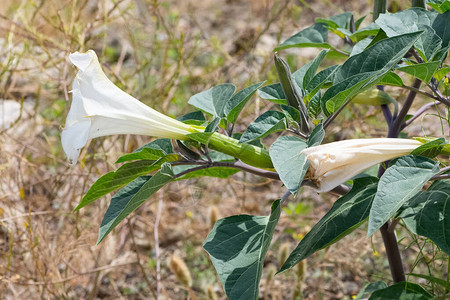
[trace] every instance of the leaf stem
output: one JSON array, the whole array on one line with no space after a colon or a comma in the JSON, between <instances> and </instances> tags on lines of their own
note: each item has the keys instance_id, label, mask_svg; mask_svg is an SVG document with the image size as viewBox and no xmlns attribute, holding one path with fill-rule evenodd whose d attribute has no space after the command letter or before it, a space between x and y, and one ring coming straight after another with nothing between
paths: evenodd
<instances>
[{"instance_id":1,"label":"leaf stem","mask_svg":"<svg viewBox=\"0 0 450 300\"><path fill-rule=\"evenodd\" d=\"M291 194L291 193L289 190L285 192L281 198L281 205L285 203L284 202L288 199Z\"/></svg>"},{"instance_id":2,"label":"leaf stem","mask_svg":"<svg viewBox=\"0 0 450 300\"><path fill-rule=\"evenodd\" d=\"M431 81L428 85L430 89L434 92L437 97L436 99L447 106L450 107L450 100L444 96L442 94L439 90L437 86L436 80L433 77Z\"/></svg>"},{"instance_id":3,"label":"leaf stem","mask_svg":"<svg viewBox=\"0 0 450 300\"><path fill-rule=\"evenodd\" d=\"M171 165L199 165L199 166L186 170L175 175L174 179L182 177L182 176L194 171L201 170L213 167L225 167L234 168L257 175L263 177L271 179L280 181L279 174L275 172L257 168L247 164L239 160L232 162L222 162L214 161L210 162L205 160L183 160L181 161L172 162ZM329 192L331 192L340 195L344 195L350 191L350 188L344 185L339 185ZM309 180L304 180L300 186L310 186L315 187L313 183Z\"/></svg>"},{"instance_id":4,"label":"leaf stem","mask_svg":"<svg viewBox=\"0 0 450 300\"><path fill-rule=\"evenodd\" d=\"M178 178L191 172L195 171L209 168L214 167L226 167L239 169L259 176L276 180L280 180L278 173L271 171L266 170L257 168L250 165L246 164L239 160L232 162L209 161L203 160L187 160L183 161L179 161L170 163L173 165L201 165L190 169L176 174L174 178Z\"/></svg>"},{"instance_id":5,"label":"leaf stem","mask_svg":"<svg viewBox=\"0 0 450 300\"><path fill-rule=\"evenodd\" d=\"M434 99L438 101L441 101L441 98L430 93L413 87L405 85L401 86L401 87L417 93ZM445 99L445 100L449 101L446 99ZM450 101L449 102L450 104Z\"/></svg>"},{"instance_id":6,"label":"leaf stem","mask_svg":"<svg viewBox=\"0 0 450 300\"><path fill-rule=\"evenodd\" d=\"M447 106L450 107L450 100L441 94L441 93L438 88L438 84L435 78L433 77L432 76L430 83L428 83L428 87L432 90L437 97L433 99L435 99L441 102ZM418 63L424 63L424 61L422 58L415 49L410 49L413 51L411 51L413 55L416 59Z\"/></svg>"},{"instance_id":7,"label":"leaf stem","mask_svg":"<svg viewBox=\"0 0 450 300\"><path fill-rule=\"evenodd\" d=\"M450 174L439 174L441 175L436 175L429 179L432 180L439 180L448 179L450 178Z\"/></svg>"},{"instance_id":8,"label":"leaf stem","mask_svg":"<svg viewBox=\"0 0 450 300\"><path fill-rule=\"evenodd\" d=\"M432 180L439 180L446 179L450 178L450 174L439 174L434 176L433 177L429 179ZM446 166L448 167L441 168L439 173L443 173L448 171L450 170L450 166Z\"/></svg>"},{"instance_id":9,"label":"leaf stem","mask_svg":"<svg viewBox=\"0 0 450 300\"><path fill-rule=\"evenodd\" d=\"M338 53L346 56L349 57L350 55L349 53L338 49L332 46L331 45L331 50L332 50Z\"/></svg>"},{"instance_id":10,"label":"leaf stem","mask_svg":"<svg viewBox=\"0 0 450 300\"><path fill-rule=\"evenodd\" d=\"M418 110L417 110L411 118L406 121L405 122L402 126L401 129L403 129L409 125L426 111L431 108L440 104L441 104L441 102L435 103L437 102L431 102L424 105Z\"/></svg>"},{"instance_id":11,"label":"leaf stem","mask_svg":"<svg viewBox=\"0 0 450 300\"><path fill-rule=\"evenodd\" d=\"M323 128L325 130L337 116L345 107L351 100L351 98L347 100L343 105L339 107L337 111L330 116L324 121Z\"/></svg>"}]
</instances>

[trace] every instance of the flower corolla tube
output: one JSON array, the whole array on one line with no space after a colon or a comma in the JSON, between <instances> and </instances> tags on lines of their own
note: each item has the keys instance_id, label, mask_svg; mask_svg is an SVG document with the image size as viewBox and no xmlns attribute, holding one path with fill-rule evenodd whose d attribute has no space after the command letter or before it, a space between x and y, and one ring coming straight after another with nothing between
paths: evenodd
<instances>
[{"instance_id":1,"label":"flower corolla tube","mask_svg":"<svg viewBox=\"0 0 450 300\"><path fill-rule=\"evenodd\" d=\"M315 183L318 192L327 192L362 172L368 168L381 162L408 154L413 150L422 145L422 143L416 140L393 138L374 138L372 139L356 139L334 142L304 149L301 153L305 155L310 164L305 178L309 179Z\"/></svg>"},{"instance_id":2,"label":"flower corolla tube","mask_svg":"<svg viewBox=\"0 0 450 300\"><path fill-rule=\"evenodd\" d=\"M88 140L98 137L119 134L133 134L181 140L188 140L193 139L188 134L203 132L203 128L191 126L169 117L149 107L120 89L105 76L94 50L90 50L85 53L76 52L69 55L69 59L79 70L74 80L72 88L72 102L61 137L62 146L71 164L76 164L81 148L85 146ZM269 153L264 149L247 143L239 144L238 140L215 132L203 141L210 148L235 157L252 166L263 168L273 168Z\"/></svg>"},{"instance_id":3,"label":"flower corolla tube","mask_svg":"<svg viewBox=\"0 0 450 300\"><path fill-rule=\"evenodd\" d=\"M85 53L76 52L69 55L69 59L79 70L73 82L72 91L72 103L61 138L63 148L71 164L76 164L81 148L85 146L88 140L98 137L117 134L133 134L154 136L159 138L186 139L186 134L197 132L195 128L167 116L147 106L138 100L124 92L108 79L102 70L96 54L92 49Z\"/></svg>"}]
</instances>

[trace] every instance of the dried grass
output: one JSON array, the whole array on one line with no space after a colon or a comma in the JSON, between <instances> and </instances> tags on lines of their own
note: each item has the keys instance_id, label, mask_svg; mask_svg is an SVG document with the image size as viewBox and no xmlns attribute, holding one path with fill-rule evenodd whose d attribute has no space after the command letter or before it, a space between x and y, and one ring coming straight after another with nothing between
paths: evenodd
<instances>
[{"instance_id":1,"label":"dried grass","mask_svg":"<svg viewBox=\"0 0 450 300\"><path fill-rule=\"evenodd\" d=\"M70 84L75 72L66 59L69 53L78 50L96 49L108 75L125 90L150 105L171 115L177 116L187 111L187 98L218 83L230 81L240 87L266 79L277 80L272 65L272 49L280 39L311 23L326 1L319 2L310 9L302 5L281 1L206 1L199 5L198 1L177 1L167 2L136 0L99 1L3 0L0 9L0 107L4 107L6 100L19 104L19 114L9 125L0 122L0 299L70 298L75 299L151 299L157 297L154 229L158 203L152 197L99 245L95 245L99 226L110 199L106 197L76 213L71 212L86 191L99 176L115 168L112 163L122 152L128 152L149 141L145 137L122 136L93 140L82 152L80 164L72 168L67 165L59 140L61 127L68 109ZM215 218L207 207L218 209L221 217L239 213L268 214L270 201L280 197L280 183L261 180L249 174L238 174L228 180L200 179L172 184L163 192L164 207L158 228L160 255L159 260L164 263L175 250L180 251L193 275L193 291L200 300L214 293L224 300L224 292L213 287L219 286L217 277L201 246ZM371 265L371 246L361 231L357 233L318 255L308 262L303 288L305 299L313 299L320 294L329 299L343 294L342 285L348 280L360 285L373 270L387 272ZM274 238L275 248L282 242L290 242L292 250L298 241L282 230L292 229L298 232L317 221L335 199L322 199L307 193L301 201L314 203L314 219L301 215L295 217L283 216ZM161 263L161 299L183 299L188 293L175 281L166 264ZM272 279L270 298L281 299L294 292L295 273L287 273ZM255 114L266 108L266 104L257 100L243 116L241 128L254 119ZM316 52L301 49L301 57L291 56L301 65ZM345 2L331 2L333 8L356 9ZM275 249L269 252L268 260L277 265ZM371 9L356 7L359 11Z\"/></svg>"}]
</instances>

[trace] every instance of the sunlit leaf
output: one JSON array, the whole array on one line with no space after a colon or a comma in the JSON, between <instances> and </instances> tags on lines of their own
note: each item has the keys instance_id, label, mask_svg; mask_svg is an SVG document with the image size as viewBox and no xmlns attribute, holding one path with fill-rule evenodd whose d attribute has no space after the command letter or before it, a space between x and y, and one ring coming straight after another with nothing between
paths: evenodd
<instances>
[{"instance_id":1,"label":"sunlit leaf","mask_svg":"<svg viewBox=\"0 0 450 300\"><path fill-rule=\"evenodd\" d=\"M368 236L370 236L392 217L393 217L402 206L405 203L419 192L425 183L433 176L439 172L439 163L427 158L419 156L407 155L394 160L392 164L381 177L376 196L374 200L370 213L368 232Z\"/></svg>"},{"instance_id":2,"label":"sunlit leaf","mask_svg":"<svg viewBox=\"0 0 450 300\"><path fill-rule=\"evenodd\" d=\"M279 219L281 212L281 208L280 199L273 203L270 216L261 216L239 215L228 217L217 221L212 230L207 237L204 243L204 248L208 253L218 274L228 298L232 300L241 300L258 299L259 287L259 282L261 278L264 259L270 244L275 227Z\"/></svg>"}]
</instances>

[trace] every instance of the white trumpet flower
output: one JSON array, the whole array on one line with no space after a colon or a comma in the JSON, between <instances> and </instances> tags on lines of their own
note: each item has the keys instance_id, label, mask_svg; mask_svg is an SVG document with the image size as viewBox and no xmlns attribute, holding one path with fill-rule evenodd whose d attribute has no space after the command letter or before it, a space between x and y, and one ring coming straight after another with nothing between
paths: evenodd
<instances>
[{"instance_id":1,"label":"white trumpet flower","mask_svg":"<svg viewBox=\"0 0 450 300\"><path fill-rule=\"evenodd\" d=\"M123 91L112 83L103 72L95 52L91 50L86 53L75 52L69 55L69 59L79 70L73 82L72 103L61 138L63 148L71 164L76 164L81 148L85 146L88 140L98 137L117 134L130 134L147 135L159 138L165 138L183 140L189 140L193 138L189 134L202 132L203 128L190 126L167 116L147 106ZM235 157L252 166L269 169L273 168L269 153L264 149L247 143L239 144L239 140L217 133L195 140L205 144L210 148Z\"/></svg>"},{"instance_id":2,"label":"white trumpet flower","mask_svg":"<svg viewBox=\"0 0 450 300\"><path fill-rule=\"evenodd\" d=\"M304 154L310 163L308 171L305 178L312 180L317 186L317 192L325 192L329 191L372 166L387 160L409 154L413 150L422 145L422 143L416 140L392 138L376 138L372 139L357 139L334 142L304 149L301 153Z\"/></svg>"},{"instance_id":3,"label":"white trumpet flower","mask_svg":"<svg viewBox=\"0 0 450 300\"><path fill-rule=\"evenodd\" d=\"M79 70L73 83L72 98L72 103L61 138L63 148L71 164L76 163L81 149L89 139L114 134L133 134L146 135L163 138L179 139L183 140L187 139L186 135L195 132L199 131L195 128L167 116L147 106L123 91L111 82L104 73L94 51L90 50L86 53L75 52L69 55L70 60Z\"/></svg>"}]
</instances>

